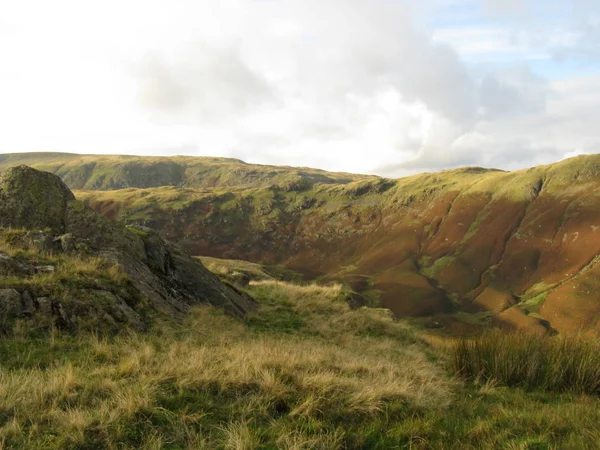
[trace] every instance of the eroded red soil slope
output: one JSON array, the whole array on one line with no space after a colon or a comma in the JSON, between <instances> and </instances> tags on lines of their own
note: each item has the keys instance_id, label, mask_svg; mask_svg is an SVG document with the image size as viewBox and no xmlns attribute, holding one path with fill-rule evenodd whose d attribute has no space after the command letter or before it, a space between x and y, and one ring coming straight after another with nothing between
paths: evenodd
<instances>
[{"instance_id":1,"label":"eroded red soil slope","mask_svg":"<svg viewBox=\"0 0 600 450\"><path fill-rule=\"evenodd\" d=\"M247 260L271 264L283 264L308 276L346 280L358 290L375 295L399 316L419 316L438 315L446 320L449 313L472 314L484 325L490 323L509 328L524 328L539 332L583 332L600 335L600 304L597 257L600 253L600 156L593 155L571 159L552 165L511 173L471 168L415 176L389 182L362 181L341 185L316 185L308 189L244 189L197 192L176 203L143 200L159 194L149 189L134 201L119 198L119 191L77 193L106 215L143 223L159 230L167 237L183 244L196 254Z\"/></svg>"}]
</instances>

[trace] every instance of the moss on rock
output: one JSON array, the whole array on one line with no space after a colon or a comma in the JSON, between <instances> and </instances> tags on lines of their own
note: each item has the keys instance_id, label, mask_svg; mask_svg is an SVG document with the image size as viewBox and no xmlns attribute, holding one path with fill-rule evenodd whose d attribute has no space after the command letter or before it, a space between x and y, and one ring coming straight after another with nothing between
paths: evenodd
<instances>
[{"instance_id":1,"label":"moss on rock","mask_svg":"<svg viewBox=\"0 0 600 450\"><path fill-rule=\"evenodd\" d=\"M58 177L46 172L41 172L26 166L18 166L3 170L0 174L0 226L10 228L48 229L54 232L63 232L65 228L66 211L68 202L75 199L72 192Z\"/></svg>"}]
</instances>

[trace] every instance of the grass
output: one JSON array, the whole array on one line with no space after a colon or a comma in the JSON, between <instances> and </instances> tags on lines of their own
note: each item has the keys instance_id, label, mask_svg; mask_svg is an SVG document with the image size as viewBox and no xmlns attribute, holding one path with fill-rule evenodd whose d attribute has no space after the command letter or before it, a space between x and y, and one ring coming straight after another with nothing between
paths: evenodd
<instances>
[{"instance_id":1,"label":"grass","mask_svg":"<svg viewBox=\"0 0 600 450\"><path fill-rule=\"evenodd\" d=\"M292 304L289 309L311 325L290 336L277 326L262 328L251 318L241 322L209 307L197 308L182 327L161 323L149 334L126 333L112 338L99 338L96 334L64 335L54 333L44 338L28 339L16 334L0 342L0 440L6 448L234 448L326 448L359 447L365 438L361 426L370 423L374 430L402 417L444 407L451 402L454 383L439 364L426 354L425 346L410 329L386 316L366 310L350 311L339 287L295 286L282 283L259 283L249 289L259 298L268 317L275 312L264 298L268 292ZM369 330L382 323L387 325L373 337ZM322 306L324 313L311 314Z\"/></svg>"},{"instance_id":2,"label":"grass","mask_svg":"<svg viewBox=\"0 0 600 450\"><path fill-rule=\"evenodd\" d=\"M246 285L248 281L275 280L300 281L302 276L295 272L287 269L281 266L269 266L241 260L231 260L202 256L198 258L208 270L216 274L230 283L237 283L243 280Z\"/></svg>"},{"instance_id":3,"label":"grass","mask_svg":"<svg viewBox=\"0 0 600 450\"><path fill-rule=\"evenodd\" d=\"M0 335L4 335L14 327L18 328L21 333L35 335L51 329L54 325L85 330L95 330L110 333L118 333L122 326L123 315L117 300L121 299L130 307L135 308L140 319L139 326L143 326L149 319L150 310L147 303L119 264L99 256L95 256L80 252L67 253L45 249L33 240L34 236L22 230L0 229L0 254L7 263L3 266L0 275L0 290L16 290L19 295L26 293L31 300L46 299L45 307L40 306L38 312L32 315L26 320L17 320L21 314L13 309L0 308L4 311L0 316Z\"/></svg>"},{"instance_id":4,"label":"grass","mask_svg":"<svg viewBox=\"0 0 600 450\"><path fill-rule=\"evenodd\" d=\"M128 278L119 267L98 256L86 256L82 254L70 254L39 249L34 245L25 245L17 240L13 243L11 238L23 234L18 230L0 229L0 252L27 264L39 267L45 267L49 269L27 276L0 276L0 288L24 287L29 288L41 288L46 291L65 291L71 288L86 286L106 287L108 285L113 287L121 285L127 282Z\"/></svg>"},{"instance_id":5,"label":"grass","mask_svg":"<svg viewBox=\"0 0 600 450\"><path fill-rule=\"evenodd\" d=\"M438 275L440 271L452 264L456 257L450 256L444 256L434 261L431 266L422 268L421 272L429 278L434 278Z\"/></svg>"},{"instance_id":6,"label":"grass","mask_svg":"<svg viewBox=\"0 0 600 450\"><path fill-rule=\"evenodd\" d=\"M592 448L600 437L597 425L600 415L598 396L581 394L590 389L568 389L561 393L505 387L499 377L467 376L464 382L452 377L441 355L452 355L453 345L431 346L404 322L394 320L384 309L349 309L342 286L295 285L267 279L251 283L246 290L258 300L261 309L244 320L235 319L207 306L195 309L184 323L159 322L147 333L125 332L113 337L91 333L63 334L55 330L34 339L18 331L0 341L0 448L59 449L347 449Z\"/></svg>"},{"instance_id":7,"label":"grass","mask_svg":"<svg viewBox=\"0 0 600 450\"><path fill-rule=\"evenodd\" d=\"M247 164L242 161L228 158L175 156L169 157L147 157L120 155L83 155L63 153L27 153L0 155L0 167L24 164L59 175L72 189L98 189L103 190L122 189L131 187L146 188L164 186L210 188L215 186L274 187L281 190L304 190L318 183L349 183L356 180L377 179L373 176L326 172L318 169L253 165Z\"/></svg>"},{"instance_id":8,"label":"grass","mask_svg":"<svg viewBox=\"0 0 600 450\"><path fill-rule=\"evenodd\" d=\"M462 340L453 351L453 365L455 372L469 380L483 379L496 381L510 387L520 387L531 390L543 390L555 392L570 392L594 395L600 394L600 344L593 340L575 337L548 337L516 333L510 334L494 331L469 340Z\"/></svg>"},{"instance_id":9,"label":"grass","mask_svg":"<svg viewBox=\"0 0 600 450\"><path fill-rule=\"evenodd\" d=\"M519 306L527 312L527 314L531 315L539 313L541 307L544 303L549 294L549 290L519 303Z\"/></svg>"}]
</instances>

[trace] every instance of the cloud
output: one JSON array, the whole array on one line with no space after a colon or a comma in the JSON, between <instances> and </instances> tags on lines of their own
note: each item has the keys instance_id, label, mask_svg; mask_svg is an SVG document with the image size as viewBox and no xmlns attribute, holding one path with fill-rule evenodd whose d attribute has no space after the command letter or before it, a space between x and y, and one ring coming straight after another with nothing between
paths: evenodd
<instances>
[{"instance_id":1,"label":"cloud","mask_svg":"<svg viewBox=\"0 0 600 450\"><path fill-rule=\"evenodd\" d=\"M140 105L147 110L163 115L174 115L179 120L197 120L205 122L221 121L244 112L251 108L260 108L262 103L273 100L273 93L265 79L258 73L252 70L242 58L239 48L235 44L229 43L219 44L199 42L187 46L184 53L171 63L159 54L148 54L135 66L134 73L138 81Z\"/></svg>"},{"instance_id":2,"label":"cloud","mask_svg":"<svg viewBox=\"0 0 600 450\"><path fill-rule=\"evenodd\" d=\"M480 105L483 118L488 120L500 117L507 116L541 113L545 110L547 97L551 92L546 82L541 78L532 73L528 67L522 66L502 70L484 77L479 88Z\"/></svg>"},{"instance_id":3,"label":"cloud","mask_svg":"<svg viewBox=\"0 0 600 450\"><path fill-rule=\"evenodd\" d=\"M545 138L546 130L568 106L568 96L533 71L528 61L516 60L514 64L473 70L452 45L464 37L459 51L481 59L502 53L504 59L524 57L536 59L550 54L544 33L552 31L544 28L519 29L527 21L535 20L536 1L483 1L488 12L505 20L518 17L511 30L502 25L469 27L432 33L416 25L414 8L410 9L407 2L332 0L326 3L315 0L289 0L285 2L262 2L245 11L247 21L238 24L241 34L228 37L239 45L206 51L202 46L159 64L151 60L152 79L142 84L142 99L161 114L201 125L226 118L231 138L226 154L256 162L310 165L336 170L367 171L393 176L421 170L473 164L513 167L548 161L573 151L572 130L563 125L564 138L552 142ZM561 117L562 123L577 122L581 114L574 111ZM569 41L572 47L584 51L585 46ZM552 111L548 111L549 101L557 95L561 100L552 100ZM596 135L589 126L582 135ZM581 11L590 6L578 1ZM236 8L249 7L241 0Z\"/></svg>"},{"instance_id":4,"label":"cloud","mask_svg":"<svg viewBox=\"0 0 600 450\"><path fill-rule=\"evenodd\" d=\"M253 162L299 165L396 176L416 171L475 164L511 168L546 162L574 152L598 151L599 133L595 124L600 100L598 70L598 1L486 0L230 0L129 1L108 0L90 7L74 0L57 0L60 7L37 0L24 0L3 8L2 20L12 31L0 38L0 54L4 55L0 72L0 118L5 130L0 136L0 149L132 152L207 154L234 156Z\"/></svg>"},{"instance_id":5,"label":"cloud","mask_svg":"<svg viewBox=\"0 0 600 450\"><path fill-rule=\"evenodd\" d=\"M553 50L553 56L561 61L569 59L574 59L580 61L600 61L600 16L597 21L587 20L582 21L578 26L571 29L567 32L566 42L558 44Z\"/></svg>"},{"instance_id":6,"label":"cloud","mask_svg":"<svg viewBox=\"0 0 600 450\"><path fill-rule=\"evenodd\" d=\"M534 165L553 162L575 154L600 153L600 137L597 131L597 110L600 103L600 76L550 83L547 87L550 92L546 99L546 104L542 112L531 111L527 114L507 114L499 115L490 120L480 120L469 130L457 135L448 134L444 138L423 147L419 154L404 162L377 167L377 172L387 176L399 176L420 171L474 165L507 169L516 169Z\"/></svg>"}]
</instances>

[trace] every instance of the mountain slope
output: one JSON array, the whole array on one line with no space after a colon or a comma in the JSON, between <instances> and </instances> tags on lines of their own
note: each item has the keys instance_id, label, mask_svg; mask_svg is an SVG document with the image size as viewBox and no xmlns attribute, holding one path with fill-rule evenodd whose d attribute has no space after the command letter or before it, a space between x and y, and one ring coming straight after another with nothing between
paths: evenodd
<instances>
[{"instance_id":1,"label":"mountain slope","mask_svg":"<svg viewBox=\"0 0 600 450\"><path fill-rule=\"evenodd\" d=\"M76 195L107 216L129 223L144 224L191 250L192 254L249 260L267 264L282 264L309 277L342 280L371 300L377 299L400 316L431 317L425 325L445 327L448 332L466 333L489 324L510 328L524 328L537 332L600 332L600 303L597 299L600 245L600 155L578 157L555 164L514 172L469 168L418 175L397 180L367 178L336 184L318 183L295 190L272 184L266 187L222 186L198 189L169 186L144 189L124 189L112 191L76 191Z\"/></svg>"},{"instance_id":2,"label":"mountain slope","mask_svg":"<svg viewBox=\"0 0 600 450\"><path fill-rule=\"evenodd\" d=\"M372 179L376 177L342 173L331 173L316 169L268 166L247 164L240 160L227 158L173 156L175 157L147 157L116 155L83 155L64 153L19 153L0 155L0 168L17 165L26 165L58 175L73 189L106 190L128 188L145 188L167 186L202 188L219 186L236 187L266 187L276 185L286 190L301 190L309 188L317 183L345 183L362 179Z\"/></svg>"}]
</instances>

